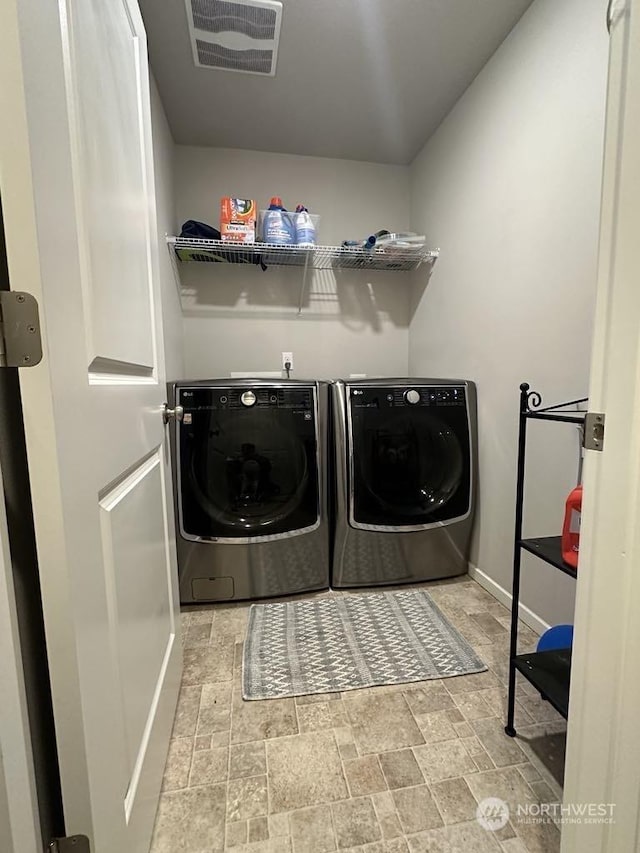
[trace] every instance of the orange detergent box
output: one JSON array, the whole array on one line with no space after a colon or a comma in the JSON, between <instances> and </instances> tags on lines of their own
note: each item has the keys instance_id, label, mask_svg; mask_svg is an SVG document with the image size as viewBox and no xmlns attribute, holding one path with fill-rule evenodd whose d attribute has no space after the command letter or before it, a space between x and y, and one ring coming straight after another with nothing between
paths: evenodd
<instances>
[{"instance_id":1,"label":"orange detergent box","mask_svg":"<svg viewBox=\"0 0 640 853\"><path fill-rule=\"evenodd\" d=\"M221 202L220 231L222 241L230 242L255 243L257 216L257 208L255 200L226 197L222 197Z\"/></svg>"}]
</instances>

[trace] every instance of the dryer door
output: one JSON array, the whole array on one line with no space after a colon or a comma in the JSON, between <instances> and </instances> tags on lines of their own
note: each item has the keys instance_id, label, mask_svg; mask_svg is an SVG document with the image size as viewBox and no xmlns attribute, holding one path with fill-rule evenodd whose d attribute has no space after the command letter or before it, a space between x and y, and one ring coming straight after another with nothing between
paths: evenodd
<instances>
[{"instance_id":1,"label":"dryer door","mask_svg":"<svg viewBox=\"0 0 640 853\"><path fill-rule=\"evenodd\" d=\"M471 491L471 455L465 387L445 387L385 388L367 387L350 389L349 404L351 460L350 521L354 527L383 530L415 530L461 520L469 515Z\"/></svg>"},{"instance_id":2,"label":"dryer door","mask_svg":"<svg viewBox=\"0 0 640 853\"><path fill-rule=\"evenodd\" d=\"M187 539L241 541L258 537L280 537L314 528L319 522L318 474L315 387L280 388L275 387L254 389L185 387L179 389L179 402L184 408L184 419L178 428L180 533Z\"/></svg>"}]
</instances>

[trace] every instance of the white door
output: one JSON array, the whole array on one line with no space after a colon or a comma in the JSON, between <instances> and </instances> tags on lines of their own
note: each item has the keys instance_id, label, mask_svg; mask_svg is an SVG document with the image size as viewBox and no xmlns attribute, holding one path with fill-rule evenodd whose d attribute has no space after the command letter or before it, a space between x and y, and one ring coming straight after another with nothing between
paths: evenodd
<instances>
[{"instance_id":1,"label":"white door","mask_svg":"<svg viewBox=\"0 0 640 853\"><path fill-rule=\"evenodd\" d=\"M638 731L640 703L640 363L640 0L615 1L611 4L612 20L598 286L589 409L606 414L604 452L587 451L584 481L585 490L576 607L567 761L564 795L565 806L591 804L593 809L604 806L600 820L612 817L613 823L566 823L562 833L562 853L631 853L640 849L640 738Z\"/></svg>"},{"instance_id":2,"label":"white door","mask_svg":"<svg viewBox=\"0 0 640 853\"><path fill-rule=\"evenodd\" d=\"M21 385L67 834L87 834L93 853L147 853L181 674L177 595L166 437L161 412L165 398L146 40L136 0L4 0L0 27L1 187L11 288L30 292L38 299L43 327L43 363L21 371Z\"/></svg>"}]
</instances>

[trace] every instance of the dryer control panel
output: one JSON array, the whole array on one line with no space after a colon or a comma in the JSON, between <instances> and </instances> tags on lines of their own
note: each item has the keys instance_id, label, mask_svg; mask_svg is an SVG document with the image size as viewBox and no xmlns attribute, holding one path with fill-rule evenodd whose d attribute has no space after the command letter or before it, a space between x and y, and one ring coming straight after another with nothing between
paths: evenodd
<instances>
[{"instance_id":1,"label":"dryer control panel","mask_svg":"<svg viewBox=\"0 0 640 853\"><path fill-rule=\"evenodd\" d=\"M369 408L386 409L396 407L449 407L466 406L466 390L464 386L413 386L408 385L400 387L396 386L389 387L349 386L351 403L354 408Z\"/></svg>"}]
</instances>

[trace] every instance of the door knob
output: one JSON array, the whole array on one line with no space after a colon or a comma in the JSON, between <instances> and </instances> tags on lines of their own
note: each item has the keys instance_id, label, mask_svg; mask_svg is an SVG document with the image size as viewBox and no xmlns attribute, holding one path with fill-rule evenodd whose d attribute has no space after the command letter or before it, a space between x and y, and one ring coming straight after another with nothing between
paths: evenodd
<instances>
[{"instance_id":1,"label":"door knob","mask_svg":"<svg viewBox=\"0 0 640 853\"><path fill-rule=\"evenodd\" d=\"M184 413L184 409L182 405L177 405L173 408L170 408L166 402L163 407L162 415L164 424L168 424L170 420L182 421Z\"/></svg>"}]
</instances>

